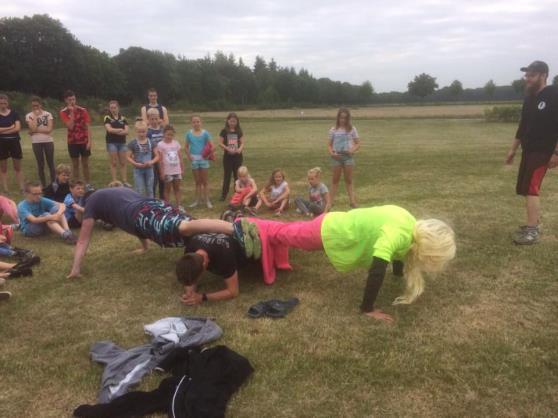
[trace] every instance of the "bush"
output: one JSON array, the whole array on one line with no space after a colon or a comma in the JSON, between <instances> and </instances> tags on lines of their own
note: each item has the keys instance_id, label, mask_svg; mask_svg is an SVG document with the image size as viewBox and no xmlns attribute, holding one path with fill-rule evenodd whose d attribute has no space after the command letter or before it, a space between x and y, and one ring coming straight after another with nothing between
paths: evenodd
<instances>
[{"instance_id":1,"label":"bush","mask_svg":"<svg viewBox=\"0 0 558 418\"><path fill-rule=\"evenodd\" d=\"M521 115L521 106L495 106L491 109L486 109L484 113L485 115L485 120L488 122L519 122Z\"/></svg>"}]
</instances>

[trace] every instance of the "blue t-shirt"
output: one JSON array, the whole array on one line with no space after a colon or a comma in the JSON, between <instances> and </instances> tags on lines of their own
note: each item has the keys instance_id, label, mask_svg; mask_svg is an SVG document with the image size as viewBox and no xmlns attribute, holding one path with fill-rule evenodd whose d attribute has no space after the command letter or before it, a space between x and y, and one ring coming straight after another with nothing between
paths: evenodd
<instances>
[{"instance_id":1,"label":"blue t-shirt","mask_svg":"<svg viewBox=\"0 0 558 418\"><path fill-rule=\"evenodd\" d=\"M150 127L148 127L147 132L147 136L151 141L152 147L154 148L156 147L158 143L162 141L164 137L163 128L158 129L154 129Z\"/></svg>"},{"instance_id":2,"label":"blue t-shirt","mask_svg":"<svg viewBox=\"0 0 558 418\"><path fill-rule=\"evenodd\" d=\"M49 213L53 208L58 208L58 203L46 198L41 197L40 201L36 203L32 203L26 200L21 201L18 205L18 215L20 222L20 228L25 234L29 222L26 218L30 215L37 217L39 217L45 213Z\"/></svg>"},{"instance_id":3,"label":"blue t-shirt","mask_svg":"<svg viewBox=\"0 0 558 418\"><path fill-rule=\"evenodd\" d=\"M192 129L186 133L185 138L189 146L190 154L193 156L201 156L206 143L212 139L210 134L206 130L202 130L201 136L194 135Z\"/></svg>"},{"instance_id":4,"label":"blue t-shirt","mask_svg":"<svg viewBox=\"0 0 558 418\"><path fill-rule=\"evenodd\" d=\"M76 210L71 206L76 203L81 206L84 207L83 202L84 198L82 197L80 198L76 201L73 197L71 193L68 193L65 198L64 200L65 210L64 214L66 218L68 220L75 216L75 214Z\"/></svg>"}]
</instances>

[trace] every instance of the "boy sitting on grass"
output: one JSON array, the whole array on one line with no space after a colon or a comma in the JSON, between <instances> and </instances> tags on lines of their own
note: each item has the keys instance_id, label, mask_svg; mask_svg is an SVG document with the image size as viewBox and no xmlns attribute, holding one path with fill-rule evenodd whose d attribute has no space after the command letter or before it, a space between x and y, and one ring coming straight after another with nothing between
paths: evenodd
<instances>
[{"instance_id":1,"label":"boy sitting on grass","mask_svg":"<svg viewBox=\"0 0 558 418\"><path fill-rule=\"evenodd\" d=\"M56 202L63 203L65 198L70 191L69 188L69 182L71 174L71 168L67 165L63 164L59 164L56 168L56 178L54 182L48 186L44 188L43 192L45 197Z\"/></svg>"},{"instance_id":2,"label":"boy sitting on grass","mask_svg":"<svg viewBox=\"0 0 558 418\"><path fill-rule=\"evenodd\" d=\"M68 193L64 200L65 210L64 215L70 228L77 228L81 227L82 219L84 211L85 201L85 183L78 180L70 183L70 193Z\"/></svg>"},{"instance_id":3,"label":"boy sitting on grass","mask_svg":"<svg viewBox=\"0 0 558 418\"><path fill-rule=\"evenodd\" d=\"M36 237L44 234L49 229L61 237L66 242L75 246L77 240L76 236L69 230L68 224L64 215L65 210L65 206L54 201L43 197L41 184L37 182L30 182L25 185L25 199L18 204L18 214L20 221L20 229L25 236L30 237Z\"/></svg>"}]
</instances>

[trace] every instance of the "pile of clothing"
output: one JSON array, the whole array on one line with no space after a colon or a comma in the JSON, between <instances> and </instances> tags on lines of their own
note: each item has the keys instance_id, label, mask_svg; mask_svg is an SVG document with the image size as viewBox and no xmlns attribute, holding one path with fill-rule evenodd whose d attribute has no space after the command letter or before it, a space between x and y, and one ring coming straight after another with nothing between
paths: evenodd
<instances>
[{"instance_id":1,"label":"pile of clothing","mask_svg":"<svg viewBox=\"0 0 558 418\"><path fill-rule=\"evenodd\" d=\"M220 338L222 331L214 322L206 318L173 317L166 318L144 327L145 331L154 336L151 343L128 350L124 350L110 342L101 342L94 344L91 351L92 359L105 364L98 405L81 405L74 412L75 417L135 417L160 412L167 412L169 417L175 418L210 417L224 417L228 400L248 378L254 370L247 359L223 345L201 350L201 345ZM157 369L171 373L171 377L163 379L158 388L150 392L127 392L130 387L140 382L142 377L153 369Z\"/></svg>"}]
</instances>

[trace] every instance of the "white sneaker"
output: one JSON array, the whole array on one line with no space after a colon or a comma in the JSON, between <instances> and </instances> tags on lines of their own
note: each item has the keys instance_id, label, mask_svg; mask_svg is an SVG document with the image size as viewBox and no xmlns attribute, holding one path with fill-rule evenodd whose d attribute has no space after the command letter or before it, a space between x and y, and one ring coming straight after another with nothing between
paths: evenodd
<instances>
[{"instance_id":1,"label":"white sneaker","mask_svg":"<svg viewBox=\"0 0 558 418\"><path fill-rule=\"evenodd\" d=\"M209 199L208 199L206 203L208 209L212 209L213 207L213 205Z\"/></svg>"},{"instance_id":2,"label":"white sneaker","mask_svg":"<svg viewBox=\"0 0 558 418\"><path fill-rule=\"evenodd\" d=\"M190 208L194 208L198 206L198 202L197 200L195 201L191 204L189 206Z\"/></svg>"}]
</instances>

